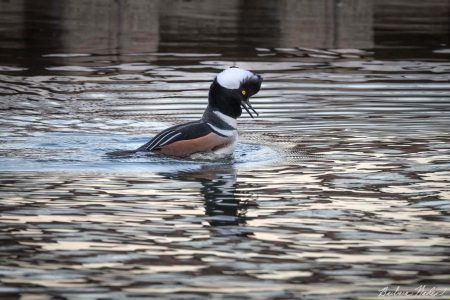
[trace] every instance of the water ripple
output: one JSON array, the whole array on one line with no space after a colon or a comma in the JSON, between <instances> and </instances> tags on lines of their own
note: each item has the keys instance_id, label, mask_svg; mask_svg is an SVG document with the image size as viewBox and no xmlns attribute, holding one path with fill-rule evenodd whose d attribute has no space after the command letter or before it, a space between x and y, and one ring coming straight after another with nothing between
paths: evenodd
<instances>
[{"instance_id":1,"label":"water ripple","mask_svg":"<svg viewBox=\"0 0 450 300\"><path fill-rule=\"evenodd\" d=\"M382 287L432 285L442 289L448 286L450 170L450 101L450 69L447 46L416 49L379 45L339 47L335 45L295 47L282 41L274 45L269 32L252 31L261 14L272 10L282 15L267 22L283 24L282 30L299 29L302 18L294 2L282 1L297 13L288 19L267 0L257 11L247 10L245 24L234 21L238 8L233 1L192 10L192 1L169 3L176 13L178 5L209 22L206 29L197 27L197 18L181 19L167 13L160 18L160 29L167 34L157 44L126 48L101 44L107 31L86 32L88 43L95 40L100 46L72 46L71 50L43 49L31 59L21 51L3 49L2 56L15 59L0 66L0 296L13 299L81 298L136 299L149 297L175 299L375 299ZM221 69L234 65L255 71L265 77L261 92L252 99L260 118L241 117L238 123L240 139L233 157L221 160L207 156L181 160L146 154L112 159L104 154L117 149L135 149L166 127L200 117L206 105L210 82ZM47 25L61 20L48 17L56 10L44 5ZM388 28L397 9L396 5L379 28ZM237 51L235 38L245 40L246 46ZM129 16L129 21L155 20L155 16L136 18ZM113 16L109 8L97 3L104 15ZM65 39L71 33L72 19L63 31ZM196 36L183 32L184 28L195 28ZM415 26L425 32L426 23ZM203 32L210 27L218 32Z\"/></svg>"}]
</instances>

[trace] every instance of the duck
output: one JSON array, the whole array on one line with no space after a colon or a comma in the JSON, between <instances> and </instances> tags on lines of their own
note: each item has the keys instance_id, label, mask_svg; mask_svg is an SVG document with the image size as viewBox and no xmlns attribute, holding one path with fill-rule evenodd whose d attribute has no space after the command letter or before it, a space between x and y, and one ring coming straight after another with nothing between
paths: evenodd
<instances>
[{"instance_id":1,"label":"duck","mask_svg":"<svg viewBox=\"0 0 450 300\"><path fill-rule=\"evenodd\" d=\"M233 153L238 140L237 119L241 116L243 108L249 115L252 118L259 115L250 103L249 99L260 91L263 78L259 75L247 70L236 67L229 67L218 74L214 79L209 89L208 102L202 116L199 120L173 126L162 131L152 138L146 143L135 150L127 152L137 153L141 152L148 153L155 153L167 156L185 158L200 153L206 153L210 152L222 156L229 155Z\"/></svg>"}]
</instances>

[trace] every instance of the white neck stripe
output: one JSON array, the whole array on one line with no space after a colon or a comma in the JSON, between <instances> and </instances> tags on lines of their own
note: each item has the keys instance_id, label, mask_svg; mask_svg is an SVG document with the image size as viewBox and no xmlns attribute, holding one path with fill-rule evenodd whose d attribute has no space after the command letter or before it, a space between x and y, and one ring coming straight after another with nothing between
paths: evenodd
<instances>
[{"instance_id":1,"label":"white neck stripe","mask_svg":"<svg viewBox=\"0 0 450 300\"><path fill-rule=\"evenodd\" d=\"M227 137L232 137L236 132L235 128L234 130L227 130L221 129L209 123L207 123L213 131L215 131Z\"/></svg>"},{"instance_id":2,"label":"white neck stripe","mask_svg":"<svg viewBox=\"0 0 450 300\"><path fill-rule=\"evenodd\" d=\"M238 127L237 126L237 120L220 112L221 111L213 111L213 113L217 115L219 118L230 126L234 128Z\"/></svg>"}]
</instances>

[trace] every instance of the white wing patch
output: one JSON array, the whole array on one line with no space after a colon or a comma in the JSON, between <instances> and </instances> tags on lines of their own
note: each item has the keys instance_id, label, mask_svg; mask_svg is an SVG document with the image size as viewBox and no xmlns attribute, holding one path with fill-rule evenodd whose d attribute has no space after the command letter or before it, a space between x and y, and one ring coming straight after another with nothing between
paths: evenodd
<instances>
[{"instance_id":1,"label":"white wing patch","mask_svg":"<svg viewBox=\"0 0 450 300\"><path fill-rule=\"evenodd\" d=\"M228 68L217 75L217 80L219 84L223 87L230 89L238 89L240 86L241 82L248 78L255 76L252 72L243 69L237 68Z\"/></svg>"},{"instance_id":2,"label":"white wing patch","mask_svg":"<svg viewBox=\"0 0 450 300\"><path fill-rule=\"evenodd\" d=\"M147 146L145 150L151 151L156 148L165 145L177 136L182 134L181 132L173 131L173 130L166 133L160 135L162 136L157 137Z\"/></svg>"},{"instance_id":3,"label":"white wing patch","mask_svg":"<svg viewBox=\"0 0 450 300\"><path fill-rule=\"evenodd\" d=\"M167 144L172 140L183 133L179 132L161 141L158 146L163 146Z\"/></svg>"}]
</instances>

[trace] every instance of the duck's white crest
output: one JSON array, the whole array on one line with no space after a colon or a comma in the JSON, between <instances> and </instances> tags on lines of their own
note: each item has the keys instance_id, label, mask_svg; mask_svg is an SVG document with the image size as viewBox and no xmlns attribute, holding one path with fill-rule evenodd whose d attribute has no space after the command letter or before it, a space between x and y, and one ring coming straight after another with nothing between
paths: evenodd
<instances>
[{"instance_id":1,"label":"duck's white crest","mask_svg":"<svg viewBox=\"0 0 450 300\"><path fill-rule=\"evenodd\" d=\"M255 76L252 72L242 69L233 67L227 69L223 71L219 74L217 76L217 82L223 87L230 89L238 89L240 86L241 82L248 78Z\"/></svg>"}]
</instances>

